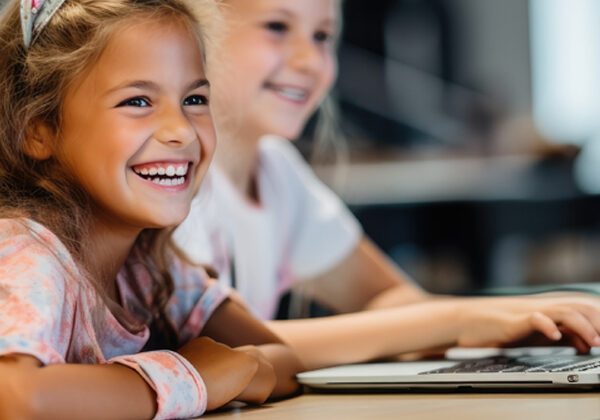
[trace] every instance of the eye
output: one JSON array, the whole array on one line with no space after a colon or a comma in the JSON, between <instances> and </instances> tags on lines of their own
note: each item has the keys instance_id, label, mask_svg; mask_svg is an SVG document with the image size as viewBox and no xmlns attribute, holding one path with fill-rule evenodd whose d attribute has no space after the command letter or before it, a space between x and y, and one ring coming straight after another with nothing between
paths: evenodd
<instances>
[{"instance_id":1,"label":"eye","mask_svg":"<svg viewBox=\"0 0 600 420\"><path fill-rule=\"evenodd\" d=\"M148 107L150 106L150 102L148 98L142 97L132 97L134 98L129 98L121 102L116 106L119 107L123 107L127 106L134 107Z\"/></svg>"},{"instance_id":2,"label":"eye","mask_svg":"<svg viewBox=\"0 0 600 420\"><path fill-rule=\"evenodd\" d=\"M313 37L316 42L321 43L325 43L329 41L333 38L331 34L325 31L318 31L314 33Z\"/></svg>"},{"instance_id":3,"label":"eye","mask_svg":"<svg viewBox=\"0 0 600 420\"><path fill-rule=\"evenodd\" d=\"M208 99L206 96L202 95L191 95L184 99L183 104L183 105L187 106L191 106L208 105Z\"/></svg>"},{"instance_id":4,"label":"eye","mask_svg":"<svg viewBox=\"0 0 600 420\"><path fill-rule=\"evenodd\" d=\"M288 30L288 26L286 23L277 21L273 21L265 24L265 28L270 31L273 32L281 34L284 33Z\"/></svg>"}]
</instances>

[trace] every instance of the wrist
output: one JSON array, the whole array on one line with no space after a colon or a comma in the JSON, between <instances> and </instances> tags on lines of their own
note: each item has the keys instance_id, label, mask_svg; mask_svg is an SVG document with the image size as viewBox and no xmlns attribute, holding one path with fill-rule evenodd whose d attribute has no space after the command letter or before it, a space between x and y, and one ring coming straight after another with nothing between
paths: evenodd
<instances>
[{"instance_id":1,"label":"wrist","mask_svg":"<svg viewBox=\"0 0 600 420\"><path fill-rule=\"evenodd\" d=\"M471 306L473 302L468 302L463 298L456 298L441 302L434 303L436 304L444 306L444 310L443 317L446 330L445 336L448 344L451 345L455 345L460 341L460 337L468 327L470 316L471 318Z\"/></svg>"},{"instance_id":2,"label":"wrist","mask_svg":"<svg viewBox=\"0 0 600 420\"><path fill-rule=\"evenodd\" d=\"M147 383L156 394L157 410L153 419L160 419L184 417L197 417L205 412L207 404L207 393L206 386L202 378L189 361L179 354L168 350L160 350L116 357L109 360L109 363L116 363L129 367L138 373ZM171 384L167 388L166 384Z\"/></svg>"},{"instance_id":3,"label":"wrist","mask_svg":"<svg viewBox=\"0 0 600 420\"><path fill-rule=\"evenodd\" d=\"M225 345L218 343L207 337L201 337L186 344L178 353L183 357L193 366L203 379L207 390L208 399L207 404L207 410L215 409L229 402L242 392L252 381L259 368L259 362L252 356L243 352L237 351Z\"/></svg>"}]
</instances>

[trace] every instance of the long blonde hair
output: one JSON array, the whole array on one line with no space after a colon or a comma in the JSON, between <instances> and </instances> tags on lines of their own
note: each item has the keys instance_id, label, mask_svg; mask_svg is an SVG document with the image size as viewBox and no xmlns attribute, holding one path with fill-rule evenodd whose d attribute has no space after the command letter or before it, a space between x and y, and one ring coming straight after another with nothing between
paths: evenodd
<instances>
[{"instance_id":1,"label":"long blonde hair","mask_svg":"<svg viewBox=\"0 0 600 420\"><path fill-rule=\"evenodd\" d=\"M85 240L90 223L91 201L88 193L67 173L59 162L53 158L38 160L31 157L25 152L27 139L36 123L42 123L51 130L56 147L61 138L62 106L67 88L97 61L115 31L136 20L174 20L189 30L202 46L204 35L197 20L203 17L199 3L194 13L181 0L66 0L28 49L24 47L20 24L19 1L15 0L4 8L0 21L0 217L28 217L42 224L54 232L65 245L82 268L86 269ZM147 255L154 281L152 310L154 317L151 328L164 336L166 344L172 347L177 344L177 334L165 313L166 304L173 290L173 282L169 272L169 244L170 230L145 230L139 237L136 245ZM104 298L106 298L93 275L89 279ZM195 0L209 7L211 2Z\"/></svg>"}]
</instances>

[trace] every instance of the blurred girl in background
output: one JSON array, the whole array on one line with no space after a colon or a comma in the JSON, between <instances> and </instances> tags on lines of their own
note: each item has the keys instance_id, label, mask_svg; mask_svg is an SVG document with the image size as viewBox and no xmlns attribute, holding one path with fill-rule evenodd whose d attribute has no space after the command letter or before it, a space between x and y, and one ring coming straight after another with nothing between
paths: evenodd
<instances>
[{"instance_id":1,"label":"blurred girl in background","mask_svg":"<svg viewBox=\"0 0 600 420\"><path fill-rule=\"evenodd\" d=\"M295 139L301 132L308 118L320 105L328 93L336 76L335 45L340 29L340 0L222 0L220 4L225 20L218 49L209 54L213 95L212 106L219 142L207 189L195 199L189 216L175 234L176 241L195 262L211 264L218 272L221 283L234 287L253 312L265 320L273 319L280 295L298 285L315 300L343 315L316 318L268 322L269 326L295 348L307 369L396 355L400 353L454 345L484 346L509 343L539 331L553 342L561 338L560 326L573 333L575 345L583 352L600 343L600 300L586 297L463 299L430 295L417 286L363 234L357 221L339 199L320 182L288 139Z\"/></svg>"}]
</instances>

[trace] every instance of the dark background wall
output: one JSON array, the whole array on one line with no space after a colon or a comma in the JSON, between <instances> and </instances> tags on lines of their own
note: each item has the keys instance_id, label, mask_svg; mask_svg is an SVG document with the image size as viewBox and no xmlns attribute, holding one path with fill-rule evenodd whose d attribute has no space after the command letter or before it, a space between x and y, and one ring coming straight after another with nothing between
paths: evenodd
<instances>
[{"instance_id":1,"label":"dark background wall","mask_svg":"<svg viewBox=\"0 0 600 420\"><path fill-rule=\"evenodd\" d=\"M579 148L550 142L539 133L532 118L532 85L529 1L525 0L387 0L375 2L348 0L344 4L345 30L339 52L340 75L335 93L341 109L341 124L348 148L345 166L315 165L317 172L349 203L371 237L424 286L434 291L469 293L480 288L524 284L586 282L597 280L600 269L595 257L599 247L598 230L599 198L581 191L572 172Z\"/></svg>"}]
</instances>

